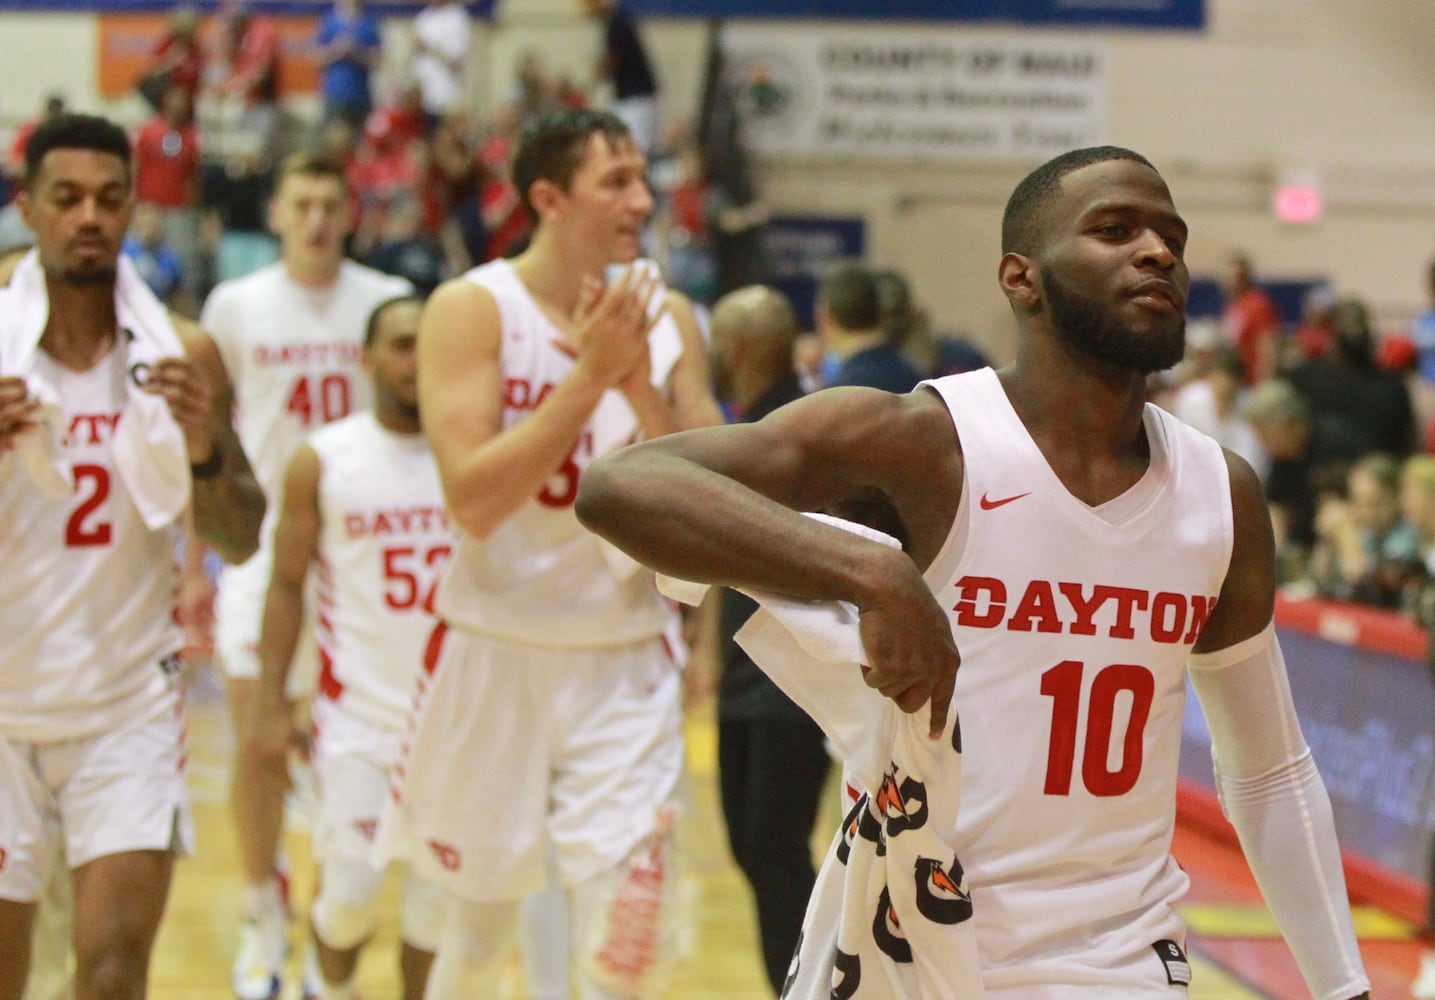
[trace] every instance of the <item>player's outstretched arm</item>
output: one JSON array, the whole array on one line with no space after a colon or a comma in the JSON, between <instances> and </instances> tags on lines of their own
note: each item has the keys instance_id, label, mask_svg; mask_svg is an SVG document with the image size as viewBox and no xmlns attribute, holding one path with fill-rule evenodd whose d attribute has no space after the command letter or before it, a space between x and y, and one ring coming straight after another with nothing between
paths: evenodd
<instances>
[{"instance_id":1,"label":"player's outstretched arm","mask_svg":"<svg viewBox=\"0 0 1435 1000\"><path fill-rule=\"evenodd\" d=\"M1235 828L1248 862L1314 997L1328 1000L1365 996L1369 986L1356 944L1329 798L1302 734L1272 621L1275 576L1273 533L1259 481L1245 461L1228 453L1235 532L1231 563L1218 603L1191 659L1191 679L1211 730L1217 782L1225 812Z\"/></svg>"},{"instance_id":2,"label":"player's outstretched arm","mask_svg":"<svg viewBox=\"0 0 1435 1000\"><path fill-rule=\"evenodd\" d=\"M824 392L789 405L757 423L682 432L621 450L590 466L580 482L576 511L585 525L654 569L677 577L815 600L846 600L860 608L864 643L871 660L868 682L910 712L932 702L934 729L943 724L958 661L946 616L931 595L912 556L803 517L798 511L822 509L876 489L889 497L918 540L913 550L919 562L929 561L951 522L961 482L942 471L958 464L950 422L939 400L927 393L897 396L863 388ZM931 498L949 496L949 506Z\"/></svg>"},{"instance_id":3,"label":"player's outstretched arm","mask_svg":"<svg viewBox=\"0 0 1435 1000\"><path fill-rule=\"evenodd\" d=\"M636 290L624 286L608 290L597 300L579 336L578 359L570 375L545 396L531 416L506 429L502 428L504 389L500 359L502 328L497 305L489 291L464 278L441 285L425 306L420 324L418 350L419 392L425 430L437 462L449 508L466 533L482 539L542 489L568 459L583 428L603 394L631 370L646 347L643 303Z\"/></svg>"},{"instance_id":4,"label":"player's outstretched arm","mask_svg":"<svg viewBox=\"0 0 1435 1000\"><path fill-rule=\"evenodd\" d=\"M287 471L279 517L276 524L272 574L264 605L258 651L261 669L251 713L242 736L243 750L261 772L282 783L287 779L287 751L294 742L292 705L286 685L301 632L305 604L304 589L308 572L317 555L322 524L319 503L321 461L312 447L306 444L297 449Z\"/></svg>"},{"instance_id":5,"label":"player's outstretched arm","mask_svg":"<svg viewBox=\"0 0 1435 1000\"><path fill-rule=\"evenodd\" d=\"M184 430L192 465L203 469L217 462L219 468L210 474L194 476L191 499L197 533L229 564L241 563L257 550L265 506L263 494L231 422L232 390L217 344L192 321L176 319L176 328L186 349L188 372L174 373L182 384L161 389L168 396L184 392L185 400L179 404L171 397L171 407ZM165 370L166 360L156 366L157 375Z\"/></svg>"}]
</instances>

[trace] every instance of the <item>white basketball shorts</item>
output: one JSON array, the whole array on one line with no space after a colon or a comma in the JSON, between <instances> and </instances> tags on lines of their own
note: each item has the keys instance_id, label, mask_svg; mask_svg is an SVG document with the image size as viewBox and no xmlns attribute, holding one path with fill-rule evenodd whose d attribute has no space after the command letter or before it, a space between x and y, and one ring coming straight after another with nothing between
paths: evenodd
<instances>
[{"instance_id":1,"label":"white basketball shorts","mask_svg":"<svg viewBox=\"0 0 1435 1000\"><path fill-rule=\"evenodd\" d=\"M419 877L475 903L520 898L547 886L545 854L551 839L561 881L568 887L614 868L653 832L660 809L675 802L683 766L680 672L661 636L631 645L592 650L538 648L496 640L440 624L430 644L408 737L379 833L378 857L408 859Z\"/></svg>"},{"instance_id":2,"label":"white basketball shorts","mask_svg":"<svg viewBox=\"0 0 1435 1000\"><path fill-rule=\"evenodd\" d=\"M62 864L74 870L100 857L141 850L171 850L184 855L193 850L194 832L185 776L185 722L180 695L176 690L150 710L105 733L86 739L40 744L0 739L0 898L21 902L38 901L51 874Z\"/></svg>"}]
</instances>

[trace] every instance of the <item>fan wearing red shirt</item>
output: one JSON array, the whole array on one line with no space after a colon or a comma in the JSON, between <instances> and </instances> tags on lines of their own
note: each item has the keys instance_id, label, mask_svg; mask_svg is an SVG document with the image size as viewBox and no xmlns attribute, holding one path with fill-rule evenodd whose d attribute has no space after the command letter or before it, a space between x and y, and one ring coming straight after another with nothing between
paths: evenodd
<instances>
[{"instance_id":1,"label":"fan wearing red shirt","mask_svg":"<svg viewBox=\"0 0 1435 1000\"><path fill-rule=\"evenodd\" d=\"M198 132L193 119L188 91L180 84L171 84L165 90L158 113L141 127L133 138L136 201L157 207L162 214L165 240L179 258L183 277L187 283L193 272L198 248L198 217L195 208L199 186L201 163Z\"/></svg>"},{"instance_id":2,"label":"fan wearing red shirt","mask_svg":"<svg viewBox=\"0 0 1435 1000\"><path fill-rule=\"evenodd\" d=\"M1229 257L1226 287L1227 301L1223 318L1229 340L1241 355L1246 368L1248 385L1256 385L1275 374L1279 353L1280 319L1273 300L1253 282L1251 261L1241 253Z\"/></svg>"}]
</instances>

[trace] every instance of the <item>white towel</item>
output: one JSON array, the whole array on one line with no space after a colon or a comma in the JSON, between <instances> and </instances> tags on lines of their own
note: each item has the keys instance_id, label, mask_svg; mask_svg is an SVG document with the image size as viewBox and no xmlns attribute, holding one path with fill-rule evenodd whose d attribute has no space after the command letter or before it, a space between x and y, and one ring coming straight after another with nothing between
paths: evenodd
<instances>
[{"instance_id":1,"label":"white towel","mask_svg":"<svg viewBox=\"0 0 1435 1000\"><path fill-rule=\"evenodd\" d=\"M151 531L175 521L189 502L191 479L184 435L163 398L143 390L135 378L163 357L183 357L184 349L165 309L145 284L131 260L120 257L116 282L116 313L126 353L127 397L112 443L117 472ZM50 313L45 276L36 251L31 251L17 266L8 287L0 295L0 372L24 377L31 395L42 403L41 424L21 437L18 444L19 457L38 489L48 495L65 496L72 492L72 476L58 444L66 432L56 390L35 372L34 359Z\"/></svg>"},{"instance_id":2,"label":"white towel","mask_svg":"<svg viewBox=\"0 0 1435 1000\"><path fill-rule=\"evenodd\" d=\"M805 602L749 591L759 607L737 635L737 641L766 673L821 726L846 763L846 778L860 793L828 852L811 899L784 997L816 1000L838 995L897 1000L967 1000L983 996L969 896L954 844L961 779L960 731L955 704L941 739L929 738L927 710L907 714L864 682L859 666L868 660L861 643L856 608L843 602ZM707 587L660 576L658 589L674 599L696 604ZM897 548L897 540L870 528L823 515L808 516Z\"/></svg>"}]
</instances>

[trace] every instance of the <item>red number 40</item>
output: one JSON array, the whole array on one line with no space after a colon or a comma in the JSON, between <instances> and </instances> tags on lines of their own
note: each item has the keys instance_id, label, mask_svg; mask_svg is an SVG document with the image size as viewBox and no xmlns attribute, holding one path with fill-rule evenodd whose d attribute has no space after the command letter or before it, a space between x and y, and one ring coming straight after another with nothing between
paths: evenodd
<instances>
[{"instance_id":1,"label":"red number 40","mask_svg":"<svg viewBox=\"0 0 1435 1000\"><path fill-rule=\"evenodd\" d=\"M1143 738L1154 695L1154 677L1147 667L1117 663L1099 670L1092 681L1087 708L1087 721L1081 768L1083 784L1090 794L1100 797L1120 796L1132 790L1139 778L1143 760ZM1067 659L1042 674L1041 693L1053 699L1047 775L1044 790L1047 795L1070 795L1075 762L1084 662ZM1112 770L1109 760L1118 696L1124 692L1130 695L1130 712L1122 742L1120 764Z\"/></svg>"}]
</instances>

